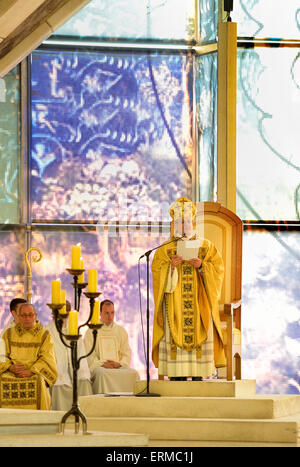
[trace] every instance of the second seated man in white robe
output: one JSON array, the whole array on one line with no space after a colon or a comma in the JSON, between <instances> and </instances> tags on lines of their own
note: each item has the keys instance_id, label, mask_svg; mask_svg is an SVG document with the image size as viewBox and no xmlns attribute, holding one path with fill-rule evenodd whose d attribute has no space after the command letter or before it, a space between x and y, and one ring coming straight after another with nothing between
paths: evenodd
<instances>
[{"instance_id":1,"label":"second seated man in white robe","mask_svg":"<svg viewBox=\"0 0 300 467\"><path fill-rule=\"evenodd\" d=\"M15 298L11 300L10 305L10 319L2 331L1 331L0 335L1 339L3 335L6 330L16 325L18 321L17 315L18 317L18 312L21 305L22 304L28 302L24 299L20 298Z\"/></svg>"},{"instance_id":2,"label":"second seated man in white robe","mask_svg":"<svg viewBox=\"0 0 300 467\"><path fill-rule=\"evenodd\" d=\"M100 303L100 315L103 325L98 332L95 348L93 352L88 358L88 363L90 368L93 394L122 393L132 393L134 390L134 383L140 379L138 372L130 367L131 351L129 344L127 331L121 326L114 322L115 313L113 301L105 300ZM85 335L85 345L86 349L90 349L93 342L93 337L92 332L89 328Z\"/></svg>"}]
</instances>

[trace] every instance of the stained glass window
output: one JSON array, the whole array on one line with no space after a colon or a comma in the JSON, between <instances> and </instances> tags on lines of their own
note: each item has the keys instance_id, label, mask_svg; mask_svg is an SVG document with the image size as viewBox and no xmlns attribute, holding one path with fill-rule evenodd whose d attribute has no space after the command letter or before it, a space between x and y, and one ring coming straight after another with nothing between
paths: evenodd
<instances>
[{"instance_id":1,"label":"stained glass window","mask_svg":"<svg viewBox=\"0 0 300 467\"><path fill-rule=\"evenodd\" d=\"M168 206L183 193L189 194L191 189L191 146L192 64L189 55L146 54L100 52L96 53L80 52L51 52L39 51L32 55L32 88L31 183L32 210L31 215L33 220L53 219L68 220L113 220L108 211L112 204L125 205L128 210L128 219L162 221L162 211L162 206Z\"/></svg>"},{"instance_id":2,"label":"stained glass window","mask_svg":"<svg viewBox=\"0 0 300 467\"><path fill-rule=\"evenodd\" d=\"M299 296L297 282L299 275L299 167L299 101L300 97L299 48L296 42L289 44L282 39L299 39L299 1L275 2L267 0L239 0L234 4L233 20L238 22L238 36L248 36L247 48L241 39L238 54L237 161L237 212L240 217L252 221L253 230L245 232L243 251L243 378L256 379L257 393L299 393ZM250 40L251 36L272 39L264 42L256 42L257 48ZM286 224L286 231L279 227L280 221ZM294 230L289 231L288 226Z\"/></svg>"},{"instance_id":3,"label":"stained glass window","mask_svg":"<svg viewBox=\"0 0 300 467\"><path fill-rule=\"evenodd\" d=\"M242 314L243 344L242 372L244 379L256 379L258 393L299 393L299 371L300 339L299 310L298 306L300 297L299 292L300 259L299 236L298 232L283 232L249 231L244 234L243 261L243 310Z\"/></svg>"},{"instance_id":4,"label":"stained glass window","mask_svg":"<svg viewBox=\"0 0 300 467\"><path fill-rule=\"evenodd\" d=\"M233 11L231 15L233 21L237 22L238 28L238 36L267 38L271 37L274 38L300 39L300 12L298 0L279 1L269 0L235 0Z\"/></svg>"},{"instance_id":5,"label":"stained glass window","mask_svg":"<svg viewBox=\"0 0 300 467\"><path fill-rule=\"evenodd\" d=\"M59 35L68 35L73 36L121 39L145 39L168 40L185 40L194 38L194 21L195 11L194 0L163 0L93 0L55 33Z\"/></svg>"},{"instance_id":6,"label":"stained glass window","mask_svg":"<svg viewBox=\"0 0 300 467\"><path fill-rule=\"evenodd\" d=\"M194 0L199 2L199 16L200 36L200 40L203 42L215 41L217 36L218 14L218 0Z\"/></svg>"},{"instance_id":7,"label":"stained glass window","mask_svg":"<svg viewBox=\"0 0 300 467\"><path fill-rule=\"evenodd\" d=\"M239 216L244 219L285 220L299 220L300 199L299 186L299 175L300 167L299 154L300 86L300 72L299 49L291 48L255 48L254 50L242 49L238 51L238 105L237 148L237 211Z\"/></svg>"},{"instance_id":8,"label":"stained glass window","mask_svg":"<svg viewBox=\"0 0 300 467\"><path fill-rule=\"evenodd\" d=\"M7 323L11 320L11 314L9 308L10 301L14 298L19 297L24 297L25 287L25 263L24 259L25 245L25 229L19 226L2 226L0 233L0 308L0 329L4 328Z\"/></svg>"},{"instance_id":9,"label":"stained glass window","mask_svg":"<svg viewBox=\"0 0 300 467\"><path fill-rule=\"evenodd\" d=\"M199 201L216 201L217 179L217 53L210 53L212 54L203 55L196 57L196 78L195 82L196 92L196 107L198 138L199 181Z\"/></svg>"},{"instance_id":10,"label":"stained glass window","mask_svg":"<svg viewBox=\"0 0 300 467\"><path fill-rule=\"evenodd\" d=\"M20 137L20 126L19 95L20 83L19 68L17 67L0 79L0 223L18 223L20 220L19 205L19 197Z\"/></svg>"}]
</instances>

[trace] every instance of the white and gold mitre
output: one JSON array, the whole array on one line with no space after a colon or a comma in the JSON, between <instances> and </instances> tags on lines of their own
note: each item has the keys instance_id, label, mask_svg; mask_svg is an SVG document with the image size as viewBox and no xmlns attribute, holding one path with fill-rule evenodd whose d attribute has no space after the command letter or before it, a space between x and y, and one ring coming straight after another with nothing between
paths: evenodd
<instances>
[{"instance_id":1,"label":"white and gold mitre","mask_svg":"<svg viewBox=\"0 0 300 467\"><path fill-rule=\"evenodd\" d=\"M194 223L196 219L196 206L192 201L185 197L181 197L173 203L169 210L169 213L172 219L172 221L175 221L181 219L191 219Z\"/></svg>"}]
</instances>

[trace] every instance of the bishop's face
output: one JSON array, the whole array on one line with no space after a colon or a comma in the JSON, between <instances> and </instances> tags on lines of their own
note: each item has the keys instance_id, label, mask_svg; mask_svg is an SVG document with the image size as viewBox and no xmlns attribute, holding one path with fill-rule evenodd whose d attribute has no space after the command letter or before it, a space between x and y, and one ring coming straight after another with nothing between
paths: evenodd
<instances>
[{"instance_id":1,"label":"bishop's face","mask_svg":"<svg viewBox=\"0 0 300 467\"><path fill-rule=\"evenodd\" d=\"M183 236L185 234L186 238L190 238L194 235L193 228L193 224L192 219L184 218L186 219L181 218L174 220L174 236L179 237Z\"/></svg>"}]
</instances>

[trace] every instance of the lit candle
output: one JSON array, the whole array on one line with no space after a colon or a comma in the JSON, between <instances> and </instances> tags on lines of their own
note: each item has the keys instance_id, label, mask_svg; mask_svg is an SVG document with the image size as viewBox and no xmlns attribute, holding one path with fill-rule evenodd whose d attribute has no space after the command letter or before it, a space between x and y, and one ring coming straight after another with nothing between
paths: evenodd
<instances>
[{"instance_id":1,"label":"lit candle","mask_svg":"<svg viewBox=\"0 0 300 467\"><path fill-rule=\"evenodd\" d=\"M66 291L61 289L60 294L60 303L65 305L60 309L59 308L59 313L64 314L66 314Z\"/></svg>"},{"instance_id":2,"label":"lit candle","mask_svg":"<svg viewBox=\"0 0 300 467\"><path fill-rule=\"evenodd\" d=\"M52 280L52 304L60 304L61 296L61 283L59 279L55 280Z\"/></svg>"},{"instance_id":3,"label":"lit candle","mask_svg":"<svg viewBox=\"0 0 300 467\"><path fill-rule=\"evenodd\" d=\"M80 284L84 283L84 272L78 276L78 283ZM84 259L80 258L80 268L78 269L84 269L84 265L83 260Z\"/></svg>"},{"instance_id":4,"label":"lit candle","mask_svg":"<svg viewBox=\"0 0 300 467\"><path fill-rule=\"evenodd\" d=\"M76 311L70 311L68 315L68 326L69 324L68 330L68 334L71 335L78 335L78 312Z\"/></svg>"},{"instance_id":5,"label":"lit candle","mask_svg":"<svg viewBox=\"0 0 300 467\"><path fill-rule=\"evenodd\" d=\"M99 300L95 300L94 304L92 317L91 320L91 324L92 324L96 325L100 323L100 304Z\"/></svg>"},{"instance_id":6,"label":"lit candle","mask_svg":"<svg viewBox=\"0 0 300 467\"><path fill-rule=\"evenodd\" d=\"M71 268L74 269L80 269L81 251L81 247L80 243L75 246L72 246L72 263Z\"/></svg>"},{"instance_id":7,"label":"lit candle","mask_svg":"<svg viewBox=\"0 0 300 467\"><path fill-rule=\"evenodd\" d=\"M88 271L88 292L92 293L97 292L97 271L96 269L92 269Z\"/></svg>"}]
</instances>

